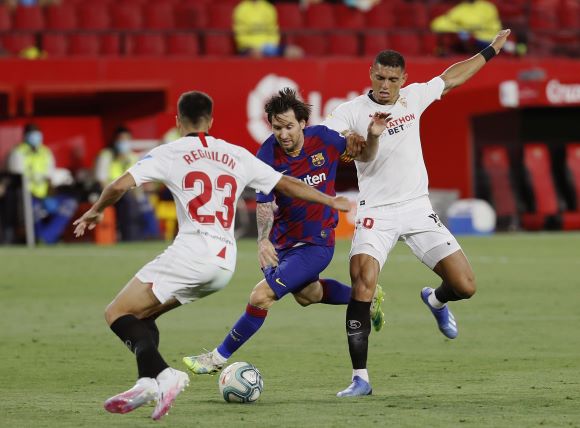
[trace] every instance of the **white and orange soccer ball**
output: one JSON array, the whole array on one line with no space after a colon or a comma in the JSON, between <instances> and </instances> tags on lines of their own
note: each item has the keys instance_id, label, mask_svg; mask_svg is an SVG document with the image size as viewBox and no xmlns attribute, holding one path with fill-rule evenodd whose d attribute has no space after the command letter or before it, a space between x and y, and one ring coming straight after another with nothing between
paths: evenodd
<instances>
[{"instance_id":1,"label":"white and orange soccer ball","mask_svg":"<svg viewBox=\"0 0 580 428\"><path fill-rule=\"evenodd\" d=\"M263 390L263 380L261 374L257 368L251 364L246 362L235 362L224 369L220 375L218 383L220 393L226 402L235 403L248 403L255 402L260 396Z\"/></svg>"}]
</instances>

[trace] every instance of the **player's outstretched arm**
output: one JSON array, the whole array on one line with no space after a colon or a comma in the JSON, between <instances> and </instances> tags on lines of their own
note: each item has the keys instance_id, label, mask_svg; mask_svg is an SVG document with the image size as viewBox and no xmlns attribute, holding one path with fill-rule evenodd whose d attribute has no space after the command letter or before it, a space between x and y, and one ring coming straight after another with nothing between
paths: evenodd
<instances>
[{"instance_id":1,"label":"player's outstretched arm","mask_svg":"<svg viewBox=\"0 0 580 428\"><path fill-rule=\"evenodd\" d=\"M288 196L305 200L311 202L323 204L340 211L346 212L350 211L350 201L346 198L341 196L335 197L330 196L317 190L297 179L289 176L283 176L274 188Z\"/></svg>"},{"instance_id":2,"label":"player's outstretched arm","mask_svg":"<svg viewBox=\"0 0 580 428\"><path fill-rule=\"evenodd\" d=\"M116 203L127 191L136 186L135 180L131 174L126 172L126 173L105 187L99 198L95 204L79 218L72 223L75 227L74 233L76 237L82 236L87 228L91 231L102 219L104 209Z\"/></svg>"},{"instance_id":3,"label":"player's outstretched arm","mask_svg":"<svg viewBox=\"0 0 580 428\"><path fill-rule=\"evenodd\" d=\"M367 137L365 146L356 160L363 162L369 162L375 159L377 152L378 152L379 138L386 128L388 123L391 119L391 113L376 112L372 115L368 115L371 119L367 129Z\"/></svg>"},{"instance_id":4,"label":"player's outstretched arm","mask_svg":"<svg viewBox=\"0 0 580 428\"><path fill-rule=\"evenodd\" d=\"M260 265L263 268L267 266L278 266L278 259L276 251L273 244L269 239L270 232L273 226L274 212L273 202L260 203L259 201L256 210L258 237L258 257Z\"/></svg>"},{"instance_id":5,"label":"player's outstretched arm","mask_svg":"<svg viewBox=\"0 0 580 428\"><path fill-rule=\"evenodd\" d=\"M445 88L442 95L444 95L452 89L463 84L482 68L491 58L500 52L506 41L511 31L512 30L507 29L499 31L498 33L490 45L479 53L468 59L454 64L444 71L444 72L440 77L445 81Z\"/></svg>"}]
</instances>

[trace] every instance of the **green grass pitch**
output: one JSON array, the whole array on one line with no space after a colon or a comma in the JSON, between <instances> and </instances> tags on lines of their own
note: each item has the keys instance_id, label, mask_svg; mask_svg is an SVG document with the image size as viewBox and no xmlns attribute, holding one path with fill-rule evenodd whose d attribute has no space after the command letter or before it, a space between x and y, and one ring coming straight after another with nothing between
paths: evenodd
<instances>
[{"instance_id":1,"label":"green grass pitch","mask_svg":"<svg viewBox=\"0 0 580 428\"><path fill-rule=\"evenodd\" d=\"M244 427L360 427L381 426L404 427L488 427L580 426L580 234L521 234L459 239L475 269L479 289L473 300L451 304L461 332L457 340L446 340L438 331L434 320L418 296L423 285L438 285L434 274L416 260L404 245L397 245L379 278L386 292L387 325L381 333L370 334L369 367L374 396L355 399L337 399L334 394L349 384L351 371L344 328L345 307L317 305L302 309L290 296L273 306L262 330L229 361L253 362L262 372L266 388L258 403L247 405L226 404L218 394L217 377L192 377L190 387L178 398L170 414L159 423L163 426ZM124 415L110 415L102 409L103 400L133 385L136 374L134 358L106 326L103 317L103 309L134 272L165 247L164 242L106 247L75 245L36 248L0 248L0 427L131 427L155 425L149 418L152 406ZM159 321L162 353L170 364L183 370L180 357L217 346L244 309L251 287L260 279L254 241L241 241L236 275L225 290L163 316ZM348 282L348 242L338 242L335 258L325 275Z\"/></svg>"}]
</instances>

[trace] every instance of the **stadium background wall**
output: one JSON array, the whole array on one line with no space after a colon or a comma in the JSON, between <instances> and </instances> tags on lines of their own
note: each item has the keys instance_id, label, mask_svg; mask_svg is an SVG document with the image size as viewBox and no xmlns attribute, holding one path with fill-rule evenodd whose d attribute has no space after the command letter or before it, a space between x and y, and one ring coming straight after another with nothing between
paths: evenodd
<instances>
[{"instance_id":1,"label":"stadium background wall","mask_svg":"<svg viewBox=\"0 0 580 428\"><path fill-rule=\"evenodd\" d=\"M213 134L256 152L260 133L267 129L261 111L264 99L276 89L292 82L299 88L306 100L316 106L311 124L319 123L333 106L364 91L369 85L368 71L371 59L317 59L289 61L282 60L212 59L197 60L165 59L99 59L33 61L4 59L0 64L0 162L4 159L7 152L21 137L21 125L32 119L44 129L46 143L55 151L58 165L72 169L91 166L96 155L116 125L124 121L132 128L135 138L159 138L174 125L175 105L180 92L195 89L205 91L213 97L216 104ZM454 188L459 190L462 197L471 197L474 193L472 117L507 111L499 102L499 85L506 80L524 81L531 77L537 81L525 89L532 100L528 105L548 106L551 101L533 92L550 79L565 83L580 83L580 61L567 59L505 59L500 57L495 59L472 80L447 96L444 103L435 103L422 118L423 152L430 172L430 186L434 188ZM458 59L411 59L407 61L408 83L425 81L439 74ZM499 120L495 125L499 129L508 125ZM573 100L569 105L580 106L580 100Z\"/></svg>"}]
</instances>

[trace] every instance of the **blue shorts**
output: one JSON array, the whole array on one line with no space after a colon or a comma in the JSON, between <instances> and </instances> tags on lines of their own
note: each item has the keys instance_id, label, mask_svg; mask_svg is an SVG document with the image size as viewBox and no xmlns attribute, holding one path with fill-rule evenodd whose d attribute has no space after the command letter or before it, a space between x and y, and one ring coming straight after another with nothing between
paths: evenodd
<instances>
[{"instance_id":1,"label":"blue shorts","mask_svg":"<svg viewBox=\"0 0 580 428\"><path fill-rule=\"evenodd\" d=\"M278 300L288 293L294 293L298 292L311 283L317 281L321 272L328 266L332 259L334 251L334 247L305 244L300 246L291 248L278 252L279 263L277 267L267 267L262 269L267 282L276 295L276 299Z\"/></svg>"}]
</instances>

